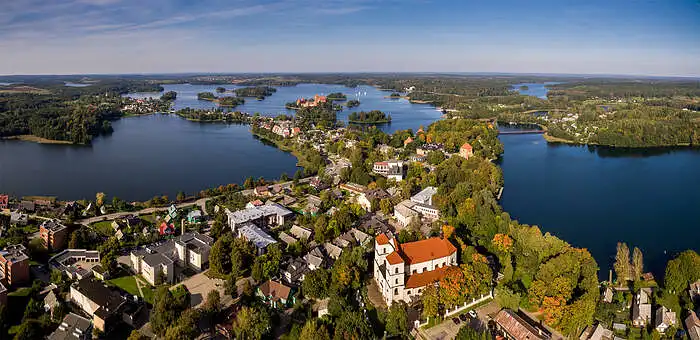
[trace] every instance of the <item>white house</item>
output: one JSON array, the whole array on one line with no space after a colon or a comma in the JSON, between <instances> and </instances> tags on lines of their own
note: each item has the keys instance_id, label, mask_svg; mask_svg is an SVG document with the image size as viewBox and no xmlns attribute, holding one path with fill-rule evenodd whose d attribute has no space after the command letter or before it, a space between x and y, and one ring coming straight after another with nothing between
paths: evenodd
<instances>
[{"instance_id":1,"label":"white house","mask_svg":"<svg viewBox=\"0 0 700 340\"><path fill-rule=\"evenodd\" d=\"M375 239L374 277L386 302L389 306L395 301L403 301L408 302L419 297L427 285L437 282L445 275L447 269L451 266L457 265L457 250L448 240L441 238L434 238L402 244L395 239L391 239L385 234L380 234Z\"/></svg>"},{"instance_id":2,"label":"white house","mask_svg":"<svg viewBox=\"0 0 700 340\"><path fill-rule=\"evenodd\" d=\"M655 320L655 327L658 332L663 334L670 327L676 325L676 313L668 309L664 306L660 306L656 311Z\"/></svg>"}]
</instances>

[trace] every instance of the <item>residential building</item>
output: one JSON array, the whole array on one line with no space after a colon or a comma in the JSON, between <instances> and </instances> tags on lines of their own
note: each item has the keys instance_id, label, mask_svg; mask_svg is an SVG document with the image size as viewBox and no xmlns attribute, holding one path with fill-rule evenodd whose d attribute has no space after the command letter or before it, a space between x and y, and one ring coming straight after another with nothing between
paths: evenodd
<instances>
[{"instance_id":1,"label":"residential building","mask_svg":"<svg viewBox=\"0 0 700 340\"><path fill-rule=\"evenodd\" d=\"M12 286L18 284L24 283L29 281L29 257L27 254L27 249L21 244L7 246L4 250L0 251L0 281L3 285Z\"/></svg>"},{"instance_id":2,"label":"residential building","mask_svg":"<svg viewBox=\"0 0 700 340\"><path fill-rule=\"evenodd\" d=\"M633 326L638 327L646 327L646 325L650 323L652 314L651 308L651 304L650 291L646 289L641 289L639 293L635 296L632 308L632 322Z\"/></svg>"},{"instance_id":3,"label":"residential building","mask_svg":"<svg viewBox=\"0 0 700 340\"><path fill-rule=\"evenodd\" d=\"M49 250L51 251L63 248L67 241L68 231L67 227L62 224L57 220L45 220L40 226L40 233L43 245Z\"/></svg>"},{"instance_id":4,"label":"residential building","mask_svg":"<svg viewBox=\"0 0 700 340\"><path fill-rule=\"evenodd\" d=\"M208 267L209 259L209 255L214 242L211 237L195 232L182 234L175 239L169 240L162 244L132 251L130 255L131 268L138 274L140 274L152 285L156 285L164 282L173 283L175 280L175 266L194 269L196 271L200 271L204 270Z\"/></svg>"},{"instance_id":5,"label":"residential building","mask_svg":"<svg viewBox=\"0 0 700 340\"><path fill-rule=\"evenodd\" d=\"M386 302L389 306L396 301L404 301L409 302L420 297L423 290L427 285L432 284L440 280L450 266L457 265L457 250L448 240L441 238L431 238L419 241L401 244L394 238L390 238L385 234L379 234L375 239L374 277Z\"/></svg>"},{"instance_id":6,"label":"residential building","mask_svg":"<svg viewBox=\"0 0 700 340\"><path fill-rule=\"evenodd\" d=\"M20 206L19 207L21 211L29 213L32 213L36 211L36 206L34 202L32 201L28 201L24 200L20 202Z\"/></svg>"},{"instance_id":7,"label":"residential building","mask_svg":"<svg viewBox=\"0 0 700 340\"><path fill-rule=\"evenodd\" d=\"M8 291L6 287L0 282L0 306L6 306L7 304L7 299Z\"/></svg>"},{"instance_id":8,"label":"residential building","mask_svg":"<svg viewBox=\"0 0 700 340\"><path fill-rule=\"evenodd\" d=\"M75 249L67 249L50 258L48 263L53 268L60 271L73 280L86 278L92 275L92 268L100 263L100 255L97 250Z\"/></svg>"},{"instance_id":9,"label":"residential building","mask_svg":"<svg viewBox=\"0 0 700 340\"><path fill-rule=\"evenodd\" d=\"M43 300L45 313L46 312L50 314L49 315L53 317L53 314L56 307L60 305L59 299L57 295L54 290L50 290L46 295Z\"/></svg>"},{"instance_id":10,"label":"residential building","mask_svg":"<svg viewBox=\"0 0 700 340\"><path fill-rule=\"evenodd\" d=\"M283 278L286 283L293 284L297 284L301 283L304 279L306 274L309 270L308 264L301 258L296 258L289 261L285 268L281 273Z\"/></svg>"},{"instance_id":11,"label":"residential building","mask_svg":"<svg viewBox=\"0 0 700 340\"><path fill-rule=\"evenodd\" d=\"M193 223L198 223L202 221L203 221L203 216L202 211L198 210L192 210L187 214L187 218L188 222Z\"/></svg>"},{"instance_id":12,"label":"residential building","mask_svg":"<svg viewBox=\"0 0 700 340\"><path fill-rule=\"evenodd\" d=\"M432 200L433 196L437 193L437 188L430 186L429 186L410 198L410 200L418 204L429 205L433 205Z\"/></svg>"},{"instance_id":13,"label":"residential building","mask_svg":"<svg viewBox=\"0 0 700 340\"><path fill-rule=\"evenodd\" d=\"M384 190L380 188L376 189L368 190L361 194L357 199L358 204L365 210L368 212L373 212L372 205L373 201L376 204L375 209L378 209L379 203L382 199L389 198L389 194Z\"/></svg>"},{"instance_id":14,"label":"residential building","mask_svg":"<svg viewBox=\"0 0 700 340\"><path fill-rule=\"evenodd\" d=\"M409 225L414 219L420 219L420 215L417 211L413 210L415 203L409 200L406 200L401 202L394 207L394 216L401 225L405 227Z\"/></svg>"},{"instance_id":15,"label":"residential building","mask_svg":"<svg viewBox=\"0 0 700 340\"><path fill-rule=\"evenodd\" d=\"M3 210L8 209L9 201L9 196L7 195L0 195L0 210Z\"/></svg>"},{"instance_id":16,"label":"residential building","mask_svg":"<svg viewBox=\"0 0 700 340\"><path fill-rule=\"evenodd\" d=\"M469 143L465 143L460 147L459 154L460 156L466 159L469 159L472 155L473 157L473 148Z\"/></svg>"},{"instance_id":17,"label":"residential building","mask_svg":"<svg viewBox=\"0 0 700 340\"><path fill-rule=\"evenodd\" d=\"M520 315L508 309L502 309L494 318L496 328L506 339L513 340L546 340L551 339L551 334L540 327L529 322Z\"/></svg>"},{"instance_id":18,"label":"residential building","mask_svg":"<svg viewBox=\"0 0 700 340\"><path fill-rule=\"evenodd\" d=\"M314 247L308 254L304 255L303 259L306 263L310 271L317 270L315 269L323 268L327 263L326 256L321 249L321 247Z\"/></svg>"},{"instance_id":19,"label":"residential building","mask_svg":"<svg viewBox=\"0 0 700 340\"><path fill-rule=\"evenodd\" d=\"M192 268L198 271L202 271L208 266L209 260L209 255L214 242L212 238L206 235L195 232L190 233L185 233L175 240L175 245L178 255L177 260L179 265Z\"/></svg>"},{"instance_id":20,"label":"residential building","mask_svg":"<svg viewBox=\"0 0 700 340\"><path fill-rule=\"evenodd\" d=\"M612 330L608 330L599 323L595 326L589 325L584 330L584 331L579 338L581 340L615 340L614 334Z\"/></svg>"},{"instance_id":21,"label":"residential building","mask_svg":"<svg viewBox=\"0 0 700 340\"><path fill-rule=\"evenodd\" d=\"M298 240L300 240L305 239L310 240L312 235L312 231L309 229L301 227L297 225L293 225L290 230L290 234Z\"/></svg>"},{"instance_id":22,"label":"residential building","mask_svg":"<svg viewBox=\"0 0 700 340\"><path fill-rule=\"evenodd\" d=\"M676 313L670 310L664 306L660 306L656 311L655 316L655 325L654 323L655 328L658 332L663 334L669 327L676 325Z\"/></svg>"},{"instance_id":23,"label":"residential building","mask_svg":"<svg viewBox=\"0 0 700 340\"><path fill-rule=\"evenodd\" d=\"M694 311L689 311L689 315L685 320L685 324L688 334L689 338L692 340L700 340L700 319Z\"/></svg>"},{"instance_id":24,"label":"residential building","mask_svg":"<svg viewBox=\"0 0 700 340\"><path fill-rule=\"evenodd\" d=\"M269 196L270 194L269 190L267 186L258 186L254 188L254 194L257 196Z\"/></svg>"},{"instance_id":25,"label":"residential building","mask_svg":"<svg viewBox=\"0 0 700 340\"><path fill-rule=\"evenodd\" d=\"M365 186L359 184L351 183L345 183L340 185L340 189L348 192L355 195L359 195L363 193L363 192L367 190Z\"/></svg>"},{"instance_id":26,"label":"residential building","mask_svg":"<svg viewBox=\"0 0 700 340\"><path fill-rule=\"evenodd\" d=\"M70 300L78 306L88 315L92 318L94 327L103 332L107 332L123 321L133 326L133 315L138 314L142 309L140 305L136 305L129 300L118 291L107 286L100 281L91 278L87 278L73 283L70 288Z\"/></svg>"},{"instance_id":27,"label":"residential building","mask_svg":"<svg viewBox=\"0 0 700 340\"><path fill-rule=\"evenodd\" d=\"M422 145L416 149L416 154L419 156L427 156L428 153L432 151L438 151L442 152L444 149L444 145L440 143L427 143Z\"/></svg>"},{"instance_id":28,"label":"residential building","mask_svg":"<svg viewBox=\"0 0 700 340\"><path fill-rule=\"evenodd\" d=\"M162 222L158 229L159 233L159 235L163 236L167 236L174 235L175 233L175 225L171 223L167 223L166 221Z\"/></svg>"},{"instance_id":29,"label":"residential building","mask_svg":"<svg viewBox=\"0 0 700 340\"><path fill-rule=\"evenodd\" d=\"M404 141L404 147L413 142L415 140L410 136L405 140Z\"/></svg>"},{"instance_id":30,"label":"residential building","mask_svg":"<svg viewBox=\"0 0 700 340\"><path fill-rule=\"evenodd\" d=\"M322 181L320 179L317 175L316 177L314 177L309 181L309 185L316 190L320 191L325 189L329 186Z\"/></svg>"},{"instance_id":31,"label":"residential building","mask_svg":"<svg viewBox=\"0 0 700 340\"><path fill-rule=\"evenodd\" d=\"M126 223L128 227L132 230L137 230L141 228L143 224L143 222L140 218L136 216L130 215L125 218Z\"/></svg>"},{"instance_id":32,"label":"residential building","mask_svg":"<svg viewBox=\"0 0 700 340\"><path fill-rule=\"evenodd\" d=\"M399 181L403 180L405 174L404 161L391 160L393 161L375 162L373 166L373 172L382 176Z\"/></svg>"},{"instance_id":33,"label":"residential building","mask_svg":"<svg viewBox=\"0 0 700 340\"><path fill-rule=\"evenodd\" d=\"M264 302L274 308L285 308L293 306L296 301L294 295L294 290L278 281L268 280L257 288L256 295L262 298Z\"/></svg>"},{"instance_id":34,"label":"residential building","mask_svg":"<svg viewBox=\"0 0 700 340\"><path fill-rule=\"evenodd\" d=\"M18 211L14 211L16 212L11 212L10 217L10 221L12 224L21 225L27 225L28 223L28 215L20 212Z\"/></svg>"},{"instance_id":35,"label":"residential building","mask_svg":"<svg viewBox=\"0 0 700 340\"><path fill-rule=\"evenodd\" d=\"M148 283L154 286L163 283L173 283L175 270L174 267L174 261L169 257L162 253L151 253L141 250L133 250L130 255L130 259L132 267L136 273L141 275Z\"/></svg>"},{"instance_id":36,"label":"residential building","mask_svg":"<svg viewBox=\"0 0 700 340\"><path fill-rule=\"evenodd\" d=\"M343 249L340 247L332 243L328 242L327 242L323 244L323 248L328 256L334 260L338 259L342 253Z\"/></svg>"},{"instance_id":37,"label":"residential building","mask_svg":"<svg viewBox=\"0 0 700 340\"><path fill-rule=\"evenodd\" d=\"M93 326L91 320L85 318L73 313L69 313L64 318L56 330L48 336L47 340L88 340L92 339L92 328Z\"/></svg>"},{"instance_id":38,"label":"residential building","mask_svg":"<svg viewBox=\"0 0 700 340\"><path fill-rule=\"evenodd\" d=\"M246 239L248 241L254 244L257 249L258 254L261 255L265 253L268 246L277 242L274 238L255 225L251 223L247 223L239 227L237 231L237 237Z\"/></svg>"},{"instance_id":39,"label":"residential building","mask_svg":"<svg viewBox=\"0 0 700 340\"><path fill-rule=\"evenodd\" d=\"M228 217L228 223L234 233L239 226L252 223L261 228L265 228L269 226L280 226L293 217L293 212L278 204L270 201L269 201L264 205L251 207L233 212L227 209L225 211Z\"/></svg>"},{"instance_id":40,"label":"residential building","mask_svg":"<svg viewBox=\"0 0 700 340\"><path fill-rule=\"evenodd\" d=\"M613 289L610 287L606 287L603 292L601 300L606 303L612 303L614 294Z\"/></svg>"},{"instance_id":41,"label":"residential building","mask_svg":"<svg viewBox=\"0 0 700 340\"><path fill-rule=\"evenodd\" d=\"M330 298L324 298L326 299L319 300L315 302L312 308L315 313L316 311L316 316L319 318L329 314L328 306L329 304Z\"/></svg>"}]
</instances>

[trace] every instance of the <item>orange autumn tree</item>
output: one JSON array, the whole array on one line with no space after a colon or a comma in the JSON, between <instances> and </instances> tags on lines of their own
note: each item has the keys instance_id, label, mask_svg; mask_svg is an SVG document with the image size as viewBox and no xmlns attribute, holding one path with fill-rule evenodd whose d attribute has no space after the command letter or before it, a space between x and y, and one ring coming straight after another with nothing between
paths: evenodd
<instances>
[{"instance_id":1,"label":"orange autumn tree","mask_svg":"<svg viewBox=\"0 0 700 340\"><path fill-rule=\"evenodd\" d=\"M465 279L463 271L458 267L452 266L447 268L444 277L440 279L439 285L440 289L441 302L447 306L455 306L464 302L464 295Z\"/></svg>"},{"instance_id":2,"label":"orange autumn tree","mask_svg":"<svg viewBox=\"0 0 700 340\"><path fill-rule=\"evenodd\" d=\"M511 237L506 234L501 234L499 233L494 236L492 240L492 243L496 249L502 252L506 253L510 252L513 246L513 241Z\"/></svg>"},{"instance_id":3,"label":"orange autumn tree","mask_svg":"<svg viewBox=\"0 0 700 340\"><path fill-rule=\"evenodd\" d=\"M442 228L443 235L445 239L449 239L452 235L453 234L455 229L453 226L447 225L443 225Z\"/></svg>"}]
</instances>

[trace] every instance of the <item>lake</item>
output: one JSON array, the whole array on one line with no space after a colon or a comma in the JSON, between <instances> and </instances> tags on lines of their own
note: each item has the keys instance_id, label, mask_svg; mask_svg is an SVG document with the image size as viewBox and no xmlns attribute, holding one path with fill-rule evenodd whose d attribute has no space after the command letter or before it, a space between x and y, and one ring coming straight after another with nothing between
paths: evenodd
<instances>
[{"instance_id":1,"label":"lake","mask_svg":"<svg viewBox=\"0 0 700 340\"><path fill-rule=\"evenodd\" d=\"M361 102L360 106L350 109L346 108L338 114L338 119L347 122L348 114L355 111L379 110L392 115L392 123L377 126L382 130L389 133L399 130L412 129L417 130L420 125L427 126L441 117L442 113L436 110L434 106L427 104L413 104L405 99L392 99L384 98L392 93L383 91L371 86L360 86L352 88L341 85L315 84L300 84L296 86L282 87L276 87L277 92L261 101L251 98L245 98L245 104L239 106L232 110L253 114L258 113L268 116L276 116L282 114L293 115L295 111L286 109L285 104L302 97L307 98L312 97L316 94L325 95L336 92L340 92L346 95L348 99L356 99ZM189 107L207 109L216 108L217 104L207 101L197 100L197 94L201 92L210 92L215 93L217 87L223 87L230 91L242 86L229 85L215 85L167 84L163 86L166 91L174 91L178 94L173 106L175 110ZM142 93L128 94L134 98L160 97L162 93ZM232 94L226 92L227 96Z\"/></svg>"},{"instance_id":2,"label":"lake","mask_svg":"<svg viewBox=\"0 0 700 340\"><path fill-rule=\"evenodd\" d=\"M511 89L516 91L523 95L534 96L543 99L547 99L548 90L546 86L551 85L561 84L561 82L546 82L542 83L527 83L513 84ZM527 86L527 89L525 90L520 89L521 86Z\"/></svg>"},{"instance_id":3,"label":"lake","mask_svg":"<svg viewBox=\"0 0 700 340\"><path fill-rule=\"evenodd\" d=\"M249 176L277 179L284 171L291 177L297 169L295 157L274 147L262 143L251 135L247 125L206 124L190 122L175 116L158 114L148 116L132 117L113 122L114 134L96 138L91 146L46 145L19 141L0 140L0 192L16 195L54 195L66 200L94 197L96 192L104 192L109 196L115 196L128 200L146 200L156 195L168 195L173 199L179 190L193 195L206 188L231 183L241 183Z\"/></svg>"},{"instance_id":4,"label":"lake","mask_svg":"<svg viewBox=\"0 0 700 340\"><path fill-rule=\"evenodd\" d=\"M700 150L685 149L625 150L607 148L549 144L539 135L501 135L505 151L500 164L504 172L505 187L501 203L503 208L522 223L537 225L576 246L589 249L601 268L600 277L606 279L613 262L618 241L625 241L631 249L636 246L643 251L646 267L661 279L667 259L679 252L688 249L700 250L700 236L696 214L700 206L700 178L696 175L700 166Z\"/></svg>"}]
</instances>

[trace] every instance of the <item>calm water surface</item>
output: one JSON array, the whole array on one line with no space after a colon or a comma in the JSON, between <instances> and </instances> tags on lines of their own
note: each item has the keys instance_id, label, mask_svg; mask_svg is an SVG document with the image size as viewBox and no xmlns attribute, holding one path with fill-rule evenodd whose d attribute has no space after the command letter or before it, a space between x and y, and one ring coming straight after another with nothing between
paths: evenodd
<instances>
[{"instance_id":1,"label":"calm water surface","mask_svg":"<svg viewBox=\"0 0 700 340\"><path fill-rule=\"evenodd\" d=\"M663 273L668 258L685 249L700 250L700 223L695 215L700 207L700 178L696 175L700 166L700 151L692 149L644 151L628 151L591 147L548 144L541 135L503 135L499 138L504 144L505 152L501 162L505 180L505 188L501 202L505 210L522 223L537 225L576 246L588 248L599 264L601 277L607 278L607 271L612 267L617 241L625 241L631 248L637 246L643 251L647 270L652 270L657 276Z\"/></svg>"},{"instance_id":2,"label":"calm water surface","mask_svg":"<svg viewBox=\"0 0 700 340\"><path fill-rule=\"evenodd\" d=\"M512 85L512 89L524 95L533 96L538 97L542 99L547 99L548 88L547 90L546 85L553 85L560 84L560 82L547 82L543 83L524 83L516 84ZM522 86L526 86L529 88L526 90L521 90L520 87Z\"/></svg>"}]
</instances>

